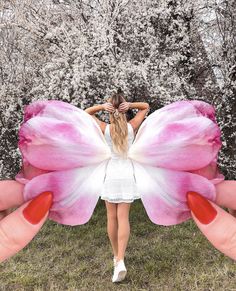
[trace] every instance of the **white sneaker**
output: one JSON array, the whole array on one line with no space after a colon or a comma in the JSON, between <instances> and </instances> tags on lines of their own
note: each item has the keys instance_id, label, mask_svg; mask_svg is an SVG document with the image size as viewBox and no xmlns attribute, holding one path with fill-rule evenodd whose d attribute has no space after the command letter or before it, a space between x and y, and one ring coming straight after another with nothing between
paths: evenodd
<instances>
[{"instance_id":1,"label":"white sneaker","mask_svg":"<svg viewBox=\"0 0 236 291\"><path fill-rule=\"evenodd\" d=\"M113 260L113 264L115 268L116 265L116 257L114 255Z\"/></svg>"},{"instance_id":2,"label":"white sneaker","mask_svg":"<svg viewBox=\"0 0 236 291\"><path fill-rule=\"evenodd\" d=\"M112 278L112 282L119 282L123 280L124 280L125 277L127 273L127 269L126 268L123 260L119 260L116 264L114 271L113 277Z\"/></svg>"}]
</instances>

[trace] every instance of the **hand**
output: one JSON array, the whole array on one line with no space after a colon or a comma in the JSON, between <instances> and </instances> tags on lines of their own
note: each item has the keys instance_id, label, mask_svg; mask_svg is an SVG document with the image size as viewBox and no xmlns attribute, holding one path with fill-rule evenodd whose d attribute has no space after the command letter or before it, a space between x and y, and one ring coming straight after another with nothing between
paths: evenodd
<instances>
[{"instance_id":1,"label":"hand","mask_svg":"<svg viewBox=\"0 0 236 291\"><path fill-rule=\"evenodd\" d=\"M118 111L122 113L125 113L127 110L128 112L128 110L130 107L130 103L128 102L122 102L119 106Z\"/></svg>"},{"instance_id":2,"label":"hand","mask_svg":"<svg viewBox=\"0 0 236 291\"><path fill-rule=\"evenodd\" d=\"M115 110L115 109L111 103L108 102L103 104L103 109L106 111L110 112L114 112Z\"/></svg>"},{"instance_id":3,"label":"hand","mask_svg":"<svg viewBox=\"0 0 236 291\"><path fill-rule=\"evenodd\" d=\"M4 181L0 181L0 213L9 208L21 205L17 210L4 217L0 216L0 263L18 252L28 244L38 232L46 220L48 215L48 211L52 203L52 192L43 192L32 200L24 203L23 196L23 189L24 185L13 180L8 180Z\"/></svg>"},{"instance_id":4,"label":"hand","mask_svg":"<svg viewBox=\"0 0 236 291\"><path fill-rule=\"evenodd\" d=\"M188 204L192 212L193 219L199 228L202 232L212 244L214 246L220 251L236 261L236 219L228 213L214 203L209 201L196 192L188 192L187 194ZM217 195L218 195L217 199L220 204L224 204L223 206L236 208L236 181L225 181L220 183L218 188ZM224 196L221 190L224 190Z\"/></svg>"}]
</instances>

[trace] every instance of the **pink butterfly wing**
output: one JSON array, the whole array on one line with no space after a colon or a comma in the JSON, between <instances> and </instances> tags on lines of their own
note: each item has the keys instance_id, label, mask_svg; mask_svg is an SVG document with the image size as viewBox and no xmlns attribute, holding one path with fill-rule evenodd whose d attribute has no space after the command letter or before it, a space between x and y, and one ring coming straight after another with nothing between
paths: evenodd
<instances>
[{"instance_id":1,"label":"pink butterfly wing","mask_svg":"<svg viewBox=\"0 0 236 291\"><path fill-rule=\"evenodd\" d=\"M21 171L16 175L15 179L21 183L25 184L23 195L26 202L45 191L53 191L53 204L49 213L49 218L61 224L74 225L85 224L90 218L98 200L105 175L106 169L106 165L110 157L110 149L99 126L93 118L86 112L67 103L59 101L35 101L26 107L24 116L24 120L19 132L19 147L22 154L23 165Z\"/></svg>"},{"instance_id":2,"label":"pink butterfly wing","mask_svg":"<svg viewBox=\"0 0 236 291\"><path fill-rule=\"evenodd\" d=\"M105 140L100 128L94 119L86 112L74 106L61 101L37 101L28 106L25 111L24 121L19 130L19 146L23 159L35 167L44 170L62 170L94 164L102 161L110 157L110 150Z\"/></svg>"},{"instance_id":3,"label":"pink butterfly wing","mask_svg":"<svg viewBox=\"0 0 236 291\"><path fill-rule=\"evenodd\" d=\"M129 157L134 160L141 163L158 167L162 167L170 169L187 171L195 170L207 166L216 156L221 146L220 135L220 130L217 124L199 111L191 102L180 101L166 106L156 111L147 117L140 127L133 143L129 150Z\"/></svg>"},{"instance_id":4,"label":"pink butterfly wing","mask_svg":"<svg viewBox=\"0 0 236 291\"><path fill-rule=\"evenodd\" d=\"M208 199L214 201L215 199L215 189L213 184L207 179L199 175L190 173L149 166L133 161L137 187L141 197L141 199L149 218L153 223L161 225L171 225L178 224L190 218L191 216L187 203L186 194L189 191L195 191L206 197Z\"/></svg>"},{"instance_id":5,"label":"pink butterfly wing","mask_svg":"<svg viewBox=\"0 0 236 291\"><path fill-rule=\"evenodd\" d=\"M213 201L215 200L215 189L214 185L222 181L225 177L219 173L214 166L216 162L218 152L221 146L220 135L220 130L215 120L214 109L211 105L201 101L178 101L164 107L156 111L147 117L140 127L134 141L129 150L128 157L133 161L136 180L143 204L149 217L154 223L164 225L170 225L180 223L191 217L190 211L186 203L186 193L189 191L195 191Z\"/></svg>"},{"instance_id":6,"label":"pink butterfly wing","mask_svg":"<svg viewBox=\"0 0 236 291\"><path fill-rule=\"evenodd\" d=\"M88 222L91 217L100 195L105 175L105 172L107 161L103 161L103 162L93 165L61 171L56 171L39 175L28 181L25 186L23 194L25 201L31 200L42 192L47 191L53 191L53 204L49 212L49 218L59 223L69 225L79 225Z\"/></svg>"}]
</instances>

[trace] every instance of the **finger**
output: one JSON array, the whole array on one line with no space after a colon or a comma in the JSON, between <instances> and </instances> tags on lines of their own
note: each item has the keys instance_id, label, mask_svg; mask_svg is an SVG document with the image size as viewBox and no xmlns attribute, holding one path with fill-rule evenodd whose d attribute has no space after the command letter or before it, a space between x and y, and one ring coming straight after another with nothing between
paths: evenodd
<instances>
[{"instance_id":1,"label":"finger","mask_svg":"<svg viewBox=\"0 0 236 291\"><path fill-rule=\"evenodd\" d=\"M22 184L14 180L2 180L4 181L0 181L0 211L8 209L8 208L18 206L24 204L23 195L24 184Z\"/></svg>"},{"instance_id":2,"label":"finger","mask_svg":"<svg viewBox=\"0 0 236 291\"><path fill-rule=\"evenodd\" d=\"M2 220L0 222L0 262L1 262L15 254L30 242L33 238L38 232L46 220L48 215L48 211L52 204L52 192L44 192L32 200L27 202L21 206L16 210Z\"/></svg>"},{"instance_id":3,"label":"finger","mask_svg":"<svg viewBox=\"0 0 236 291\"><path fill-rule=\"evenodd\" d=\"M202 232L213 245L221 252L235 260L236 260L236 219L219 207L212 202L210 202L199 194L195 192L188 192L187 194L188 204L192 212L193 219L199 228Z\"/></svg>"},{"instance_id":4,"label":"finger","mask_svg":"<svg viewBox=\"0 0 236 291\"><path fill-rule=\"evenodd\" d=\"M230 209L228 207L228 210L229 214L230 214L235 217L236 217L236 210Z\"/></svg>"},{"instance_id":5,"label":"finger","mask_svg":"<svg viewBox=\"0 0 236 291\"><path fill-rule=\"evenodd\" d=\"M6 210L0 211L0 220L1 220L6 216L9 214L10 214L10 210L8 209Z\"/></svg>"},{"instance_id":6,"label":"finger","mask_svg":"<svg viewBox=\"0 0 236 291\"><path fill-rule=\"evenodd\" d=\"M236 181L232 181L228 180L229 181L223 181L218 184L215 185L216 191L216 204L221 206L228 207L232 209L236 209Z\"/></svg>"}]
</instances>

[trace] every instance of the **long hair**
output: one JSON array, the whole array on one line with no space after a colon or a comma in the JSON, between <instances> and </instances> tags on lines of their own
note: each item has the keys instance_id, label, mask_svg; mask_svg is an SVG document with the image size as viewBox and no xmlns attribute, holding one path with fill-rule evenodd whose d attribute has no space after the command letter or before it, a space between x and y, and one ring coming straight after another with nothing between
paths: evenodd
<instances>
[{"instance_id":1,"label":"long hair","mask_svg":"<svg viewBox=\"0 0 236 291\"><path fill-rule=\"evenodd\" d=\"M121 103L125 101L124 96L124 95L121 89L119 88L116 93L115 93L109 98L109 102L113 105L116 110L115 112L109 113L110 119L110 134L112 139L113 147L114 152L118 153L125 158L127 158L128 144L128 129L126 113L122 113L118 111L118 108Z\"/></svg>"}]
</instances>

